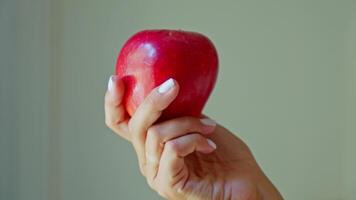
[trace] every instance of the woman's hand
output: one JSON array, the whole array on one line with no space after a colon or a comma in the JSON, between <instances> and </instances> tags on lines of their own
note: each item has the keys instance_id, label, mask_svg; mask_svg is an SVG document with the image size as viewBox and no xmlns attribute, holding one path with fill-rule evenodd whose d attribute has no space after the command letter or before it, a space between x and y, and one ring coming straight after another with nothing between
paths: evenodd
<instances>
[{"instance_id":1,"label":"woman's hand","mask_svg":"<svg viewBox=\"0 0 356 200\"><path fill-rule=\"evenodd\" d=\"M218 199L237 199L241 200L264 199L278 200L282 198L277 190L260 169L248 147L239 139L226 129L207 118L200 119L192 117L182 117L158 123L155 123L163 111L177 96L179 89L178 83L172 79L168 80L159 87L155 88L145 99L130 119L121 103L124 92L124 83L115 76L112 76L109 81L108 90L105 96L105 122L114 132L131 142L137 154L141 173L145 176L150 187L167 199Z\"/></svg>"}]
</instances>

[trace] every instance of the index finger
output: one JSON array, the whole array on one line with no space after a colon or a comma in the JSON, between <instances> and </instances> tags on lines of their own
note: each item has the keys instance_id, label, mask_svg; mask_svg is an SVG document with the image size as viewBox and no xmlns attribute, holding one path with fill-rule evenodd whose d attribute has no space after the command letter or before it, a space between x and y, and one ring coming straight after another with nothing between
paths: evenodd
<instances>
[{"instance_id":1,"label":"index finger","mask_svg":"<svg viewBox=\"0 0 356 200\"><path fill-rule=\"evenodd\" d=\"M151 91L151 92L144 100L137 109L131 118L129 124L129 128L131 135L131 140L137 154L140 166L141 172L145 175L145 171L144 167L146 163L145 150L145 144L146 136L148 128L152 126L155 121L160 117L163 110L169 106L171 102L175 99L178 94L179 88L178 84L175 80L171 78L166 81L162 84Z\"/></svg>"}]
</instances>

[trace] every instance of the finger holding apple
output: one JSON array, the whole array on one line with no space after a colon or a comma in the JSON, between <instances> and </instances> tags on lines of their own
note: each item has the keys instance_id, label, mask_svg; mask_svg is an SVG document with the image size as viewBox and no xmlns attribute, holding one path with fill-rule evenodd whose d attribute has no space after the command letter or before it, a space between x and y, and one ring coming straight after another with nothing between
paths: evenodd
<instances>
[{"instance_id":1,"label":"finger holding apple","mask_svg":"<svg viewBox=\"0 0 356 200\"><path fill-rule=\"evenodd\" d=\"M113 130L113 132L126 139L126 140L130 140L130 135L128 131L127 124L127 116L125 108L123 104L124 92L124 83L118 76L114 75L110 77L108 84L108 88L105 94L105 101L104 105L105 113L105 123L109 128Z\"/></svg>"},{"instance_id":2,"label":"finger holding apple","mask_svg":"<svg viewBox=\"0 0 356 200\"><path fill-rule=\"evenodd\" d=\"M157 120L161 115L164 109L166 109L177 96L179 91L179 86L176 81L172 79L168 79L162 84L158 87L154 88L147 96L139 106L134 113L129 121L128 125L128 129L131 135L131 141L134 147L137 154L138 159L140 168L142 174L145 175L146 168L145 143L147 135L148 130Z\"/></svg>"}]
</instances>

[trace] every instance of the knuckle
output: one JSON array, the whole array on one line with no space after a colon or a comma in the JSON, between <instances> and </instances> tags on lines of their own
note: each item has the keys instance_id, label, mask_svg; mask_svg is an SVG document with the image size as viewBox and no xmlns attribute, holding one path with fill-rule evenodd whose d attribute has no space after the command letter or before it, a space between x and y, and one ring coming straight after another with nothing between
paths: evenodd
<instances>
[{"instance_id":1,"label":"knuckle","mask_svg":"<svg viewBox=\"0 0 356 200\"><path fill-rule=\"evenodd\" d=\"M108 116L106 116L105 119L105 124L108 128L113 129L117 129L119 127L120 121L119 119L116 119L112 117Z\"/></svg>"},{"instance_id":2,"label":"knuckle","mask_svg":"<svg viewBox=\"0 0 356 200\"><path fill-rule=\"evenodd\" d=\"M135 121L137 120L130 120L128 123L128 128L129 132L133 134L134 137L134 135L138 135L133 133L137 133L138 131L138 126L136 122Z\"/></svg>"},{"instance_id":3,"label":"knuckle","mask_svg":"<svg viewBox=\"0 0 356 200\"><path fill-rule=\"evenodd\" d=\"M147 132L147 137L152 141L157 141L159 144L161 141L161 136L159 131L158 128L154 127L150 127Z\"/></svg>"},{"instance_id":4,"label":"knuckle","mask_svg":"<svg viewBox=\"0 0 356 200\"><path fill-rule=\"evenodd\" d=\"M193 134L192 135L192 140L196 141L198 143L204 143L206 140L206 138L197 133Z\"/></svg>"},{"instance_id":5,"label":"knuckle","mask_svg":"<svg viewBox=\"0 0 356 200\"><path fill-rule=\"evenodd\" d=\"M155 108L157 104L157 99L156 101L155 95L149 95L145 100L145 102L146 106L150 107Z\"/></svg>"},{"instance_id":6,"label":"knuckle","mask_svg":"<svg viewBox=\"0 0 356 200\"><path fill-rule=\"evenodd\" d=\"M192 143L204 143L206 139L204 138L206 137L204 137L198 133L194 133L190 135L190 139Z\"/></svg>"},{"instance_id":7,"label":"knuckle","mask_svg":"<svg viewBox=\"0 0 356 200\"><path fill-rule=\"evenodd\" d=\"M129 132L132 132L133 128L133 122L131 119L128 123L128 128Z\"/></svg>"},{"instance_id":8,"label":"knuckle","mask_svg":"<svg viewBox=\"0 0 356 200\"><path fill-rule=\"evenodd\" d=\"M165 178L159 177L156 178L158 179L154 179L153 182L153 189L162 197L166 199L172 199L173 196L174 198L174 193L173 188Z\"/></svg>"},{"instance_id":9,"label":"knuckle","mask_svg":"<svg viewBox=\"0 0 356 200\"><path fill-rule=\"evenodd\" d=\"M113 128L115 123L111 118L107 117L106 116L105 121L106 126L112 129Z\"/></svg>"},{"instance_id":10,"label":"knuckle","mask_svg":"<svg viewBox=\"0 0 356 200\"><path fill-rule=\"evenodd\" d=\"M170 141L169 141L165 143L165 147L167 150L168 151L173 153L177 153L179 150L179 146L176 142Z\"/></svg>"},{"instance_id":11,"label":"knuckle","mask_svg":"<svg viewBox=\"0 0 356 200\"><path fill-rule=\"evenodd\" d=\"M159 195L164 198L167 198L168 196L166 191L164 190L166 189L160 188L159 188L156 190Z\"/></svg>"}]
</instances>

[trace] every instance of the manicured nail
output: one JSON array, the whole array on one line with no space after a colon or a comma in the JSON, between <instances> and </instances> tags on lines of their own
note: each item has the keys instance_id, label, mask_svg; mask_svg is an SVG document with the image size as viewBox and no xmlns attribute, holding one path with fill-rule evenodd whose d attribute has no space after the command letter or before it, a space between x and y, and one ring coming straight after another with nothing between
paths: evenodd
<instances>
[{"instance_id":1,"label":"manicured nail","mask_svg":"<svg viewBox=\"0 0 356 200\"><path fill-rule=\"evenodd\" d=\"M214 120L207 118L203 118L205 119L200 119L200 120L204 125L211 126L216 126L216 122Z\"/></svg>"},{"instance_id":2,"label":"manicured nail","mask_svg":"<svg viewBox=\"0 0 356 200\"><path fill-rule=\"evenodd\" d=\"M217 147L217 146L212 140L208 139L207 140L208 144L213 148L216 149Z\"/></svg>"},{"instance_id":3,"label":"manicured nail","mask_svg":"<svg viewBox=\"0 0 356 200\"><path fill-rule=\"evenodd\" d=\"M108 85L108 89L109 91L113 91L115 87L115 82L118 78L119 77L115 75L111 75L109 79Z\"/></svg>"},{"instance_id":4,"label":"manicured nail","mask_svg":"<svg viewBox=\"0 0 356 200\"><path fill-rule=\"evenodd\" d=\"M171 78L167 80L162 84L161 85L158 90L158 92L162 94L167 92L168 91L172 88L173 88L174 84L174 80Z\"/></svg>"}]
</instances>

